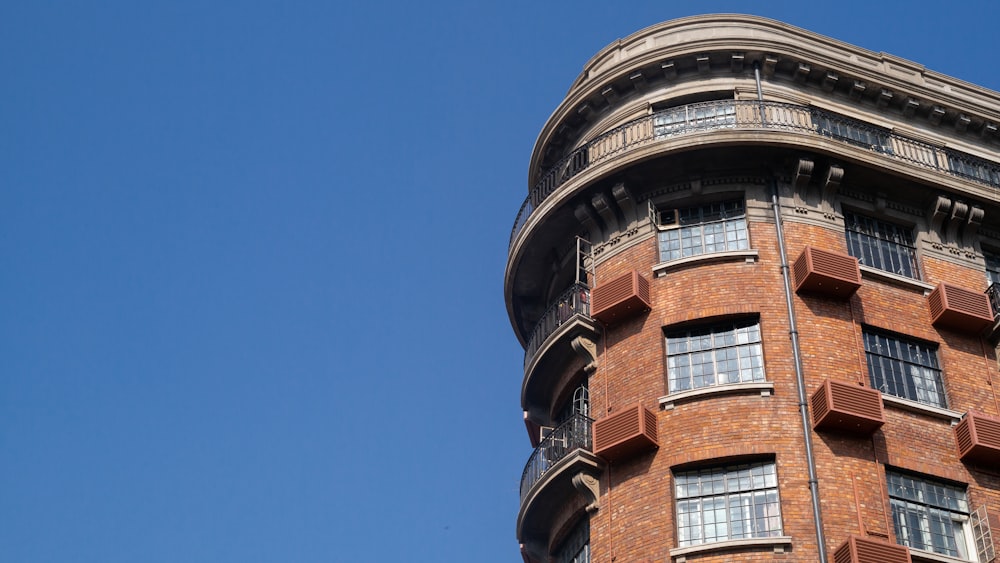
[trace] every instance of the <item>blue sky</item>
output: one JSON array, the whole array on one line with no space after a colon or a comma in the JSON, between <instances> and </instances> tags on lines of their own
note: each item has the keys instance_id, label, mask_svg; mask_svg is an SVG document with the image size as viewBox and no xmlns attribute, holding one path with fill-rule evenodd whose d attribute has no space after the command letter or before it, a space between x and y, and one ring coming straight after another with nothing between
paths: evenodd
<instances>
[{"instance_id":1,"label":"blue sky","mask_svg":"<svg viewBox=\"0 0 1000 563\"><path fill-rule=\"evenodd\" d=\"M613 40L660 21L701 13L736 12L768 16L877 51L885 51L974 83L1000 89L994 50L996 8L993 3L867 2L501 2L479 5L462 2L194 2L10 2L0 7L0 560L7 562L519 562L514 530L520 473L531 451L518 408L523 355L506 318L501 283L510 228L526 192L527 161L537 133L590 56Z\"/></svg>"}]
</instances>

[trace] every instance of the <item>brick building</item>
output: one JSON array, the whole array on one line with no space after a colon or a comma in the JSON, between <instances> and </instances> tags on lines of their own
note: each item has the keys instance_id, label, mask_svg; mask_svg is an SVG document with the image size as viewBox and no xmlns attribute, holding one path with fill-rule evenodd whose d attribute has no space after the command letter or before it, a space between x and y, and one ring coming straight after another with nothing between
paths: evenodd
<instances>
[{"instance_id":1,"label":"brick building","mask_svg":"<svg viewBox=\"0 0 1000 563\"><path fill-rule=\"evenodd\" d=\"M521 396L525 425L534 450L524 468L516 533L525 562L585 563L780 561L817 562L994 561L1000 545L1000 406L992 282L1000 279L1000 94L938 73L897 57L862 49L772 20L749 16L711 15L665 22L614 43L592 57L541 131L530 160L529 193L512 229L504 290L510 322L525 351Z\"/></svg>"}]
</instances>

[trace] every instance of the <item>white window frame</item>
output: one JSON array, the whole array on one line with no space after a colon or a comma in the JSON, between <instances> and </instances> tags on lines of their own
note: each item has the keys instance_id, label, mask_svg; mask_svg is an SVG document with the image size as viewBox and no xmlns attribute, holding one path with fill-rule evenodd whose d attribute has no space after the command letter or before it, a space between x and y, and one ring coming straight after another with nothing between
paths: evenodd
<instances>
[{"instance_id":1,"label":"white window frame","mask_svg":"<svg viewBox=\"0 0 1000 563\"><path fill-rule=\"evenodd\" d=\"M775 461L765 461L750 463L674 472L674 485L678 544L681 548L690 546L745 539L782 537L781 507Z\"/></svg>"},{"instance_id":2,"label":"white window frame","mask_svg":"<svg viewBox=\"0 0 1000 563\"><path fill-rule=\"evenodd\" d=\"M895 223L866 215L844 210L845 234L849 254L858 259L860 264L916 280L921 280L912 229Z\"/></svg>"},{"instance_id":3,"label":"white window frame","mask_svg":"<svg viewBox=\"0 0 1000 563\"><path fill-rule=\"evenodd\" d=\"M870 327L863 327L863 341L870 385L885 394L938 408L947 409L948 405L943 379L943 373L937 358L936 346Z\"/></svg>"},{"instance_id":4,"label":"white window frame","mask_svg":"<svg viewBox=\"0 0 1000 563\"><path fill-rule=\"evenodd\" d=\"M709 254L747 250L750 248L749 231L746 216L746 206L744 200L728 200L683 208L657 210L656 216L658 256L660 263L669 262Z\"/></svg>"},{"instance_id":5,"label":"white window frame","mask_svg":"<svg viewBox=\"0 0 1000 563\"><path fill-rule=\"evenodd\" d=\"M693 390L736 384L765 382L765 375L762 342L759 319L754 317L675 330L666 329L665 336L668 395Z\"/></svg>"},{"instance_id":6,"label":"white window frame","mask_svg":"<svg viewBox=\"0 0 1000 563\"><path fill-rule=\"evenodd\" d=\"M966 561L978 561L977 553L970 522L970 511L965 488L935 479L892 470L887 470L888 493L897 543L919 551L934 553Z\"/></svg>"}]
</instances>

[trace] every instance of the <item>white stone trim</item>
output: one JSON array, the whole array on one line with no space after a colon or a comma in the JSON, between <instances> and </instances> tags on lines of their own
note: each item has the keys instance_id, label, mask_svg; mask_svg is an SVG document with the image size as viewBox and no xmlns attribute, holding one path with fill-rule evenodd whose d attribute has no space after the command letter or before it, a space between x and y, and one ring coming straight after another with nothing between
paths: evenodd
<instances>
[{"instance_id":1,"label":"white stone trim","mask_svg":"<svg viewBox=\"0 0 1000 563\"><path fill-rule=\"evenodd\" d=\"M916 279L896 274L866 265L859 264L862 275L862 277L904 286L922 291L926 295L934 290L935 286Z\"/></svg>"},{"instance_id":2,"label":"white stone trim","mask_svg":"<svg viewBox=\"0 0 1000 563\"><path fill-rule=\"evenodd\" d=\"M719 395L743 393L749 393L759 391L762 397L772 396L774 388L774 383L769 381L762 382L749 382L732 384L714 385L680 392L667 395L659 398L659 403L664 410L670 410L674 408L676 402L683 401L706 395Z\"/></svg>"},{"instance_id":3,"label":"white stone trim","mask_svg":"<svg viewBox=\"0 0 1000 563\"><path fill-rule=\"evenodd\" d=\"M680 548L674 548L670 550L670 556L674 559L675 563L685 563L687 554L702 553L737 549L745 547L772 546L775 553L784 553L786 547L791 545L793 539L789 536L774 536L776 537L753 538L741 539L707 543Z\"/></svg>"},{"instance_id":4,"label":"white stone trim","mask_svg":"<svg viewBox=\"0 0 1000 563\"><path fill-rule=\"evenodd\" d=\"M748 263L752 263L757 261L759 254L756 249L748 249L701 254L660 263L653 266L652 271L655 277L661 277L671 270L683 268L693 263L699 263L721 261L736 261L742 258Z\"/></svg>"},{"instance_id":5,"label":"white stone trim","mask_svg":"<svg viewBox=\"0 0 1000 563\"><path fill-rule=\"evenodd\" d=\"M954 426L961 420L963 413L929 405L887 394L883 392L882 397L884 405L899 408L899 409L926 415L950 421Z\"/></svg>"}]
</instances>

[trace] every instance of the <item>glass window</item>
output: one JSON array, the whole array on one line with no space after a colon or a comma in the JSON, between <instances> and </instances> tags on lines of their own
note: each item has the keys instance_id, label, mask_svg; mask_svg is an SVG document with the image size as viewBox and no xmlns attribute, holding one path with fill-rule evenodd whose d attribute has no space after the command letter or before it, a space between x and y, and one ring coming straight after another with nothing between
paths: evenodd
<instances>
[{"instance_id":1,"label":"glass window","mask_svg":"<svg viewBox=\"0 0 1000 563\"><path fill-rule=\"evenodd\" d=\"M556 421L560 424L570 419L575 415L589 416L589 382L585 378L574 390L572 395L561 408L556 417Z\"/></svg>"},{"instance_id":2,"label":"glass window","mask_svg":"<svg viewBox=\"0 0 1000 563\"><path fill-rule=\"evenodd\" d=\"M736 383L764 381L764 373L759 322L755 319L683 331L667 332L666 337L668 386L668 394L696 388Z\"/></svg>"},{"instance_id":3,"label":"glass window","mask_svg":"<svg viewBox=\"0 0 1000 563\"><path fill-rule=\"evenodd\" d=\"M780 536L782 531L775 465L774 461L680 472L675 475L675 491L677 514L679 547L683 547L706 543L736 539Z\"/></svg>"},{"instance_id":4,"label":"glass window","mask_svg":"<svg viewBox=\"0 0 1000 563\"><path fill-rule=\"evenodd\" d=\"M584 519L574 527L574 528L556 551L553 557L554 563L591 563L589 544L590 535L589 520Z\"/></svg>"},{"instance_id":5,"label":"glass window","mask_svg":"<svg viewBox=\"0 0 1000 563\"><path fill-rule=\"evenodd\" d=\"M913 548L967 560L971 560L966 527L969 521L969 509L964 488L930 479L889 471L887 475L890 501L896 538L898 543Z\"/></svg>"},{"instance_id":6,"label":"glass window","mask_svg":"<svg viewBox=\"0 0 1000 563\"><path fill-rule=\"evenodd\" d=\"M681 209L660 211L660 230L658 235L659 259L663 262L691 256L725 251L744 250L749 248L745 209L743 201L729 201Z\"/></svg>"},{"instance_id":7,"label":"glass window","mask_svg":"<svg viewBox=\"0 0 1000 563\"><path fill-rule=\"evenodd\" d=\"M891 223L845 211L845 228L849 253L858 259L860 264L869 266L919 280L919 273L917 269L914 245L911 230Z\"/></svg>"},{"instance_id":8,"label":"glass window","mask_svg":"<svg viewBox=\"0 0 1000 563\"><path fill-rule=\"evenodd\" d=\"M948 161L950 169L957 175L991 185L1000 185L1000 170L997 165L969 157L966 157L954 154L948 154Z\"/></svg>"},{"instance_id":9,"label":"glass window","mask_svg":"<svg viewBox=\"0 0 1000 563\"><path fill-rule=\"evenodd\" d=\"M936 356L936 351L930 345L908 340L875 330L865 328L863 336L871 388L878 389L886 394L943 408L947 406L943 385L941 372Z\"/></svg>"},{"instance_id":10,"label":"glass window","mask_svg":"<svg viewBox=\"0 0 1000 563\"><path fill-rule=\"evenodd\" d=\"M721 101L702 104L696 104L677 107L653 114L654 138L660 138L690 130L703 129L732 128L735 124L736 120L735 102L730 101Z\"/></svg>"},{"instance_id":11,"label":"glass window","mask_svg":"<svg viewBox=\"0 0 1000 563\"><path fill-rule=\"evenodd\" d=\"M992 285L1000 281L1000 255L989 252L984 252L984 255L986 267L986 272L988 284Z\"/></svg>"},{"instance_id":12,"label":"glass window","mask_svg":"<svg viewBox=\"0 0 1000 563\"><path fill-rule=\"evenodd\" d=\"M824 113L814 112L812 116L813 122L820 134L835 138L879 152L893 153L889 132L853 120Z\"/></svg>"}]
</instances>

